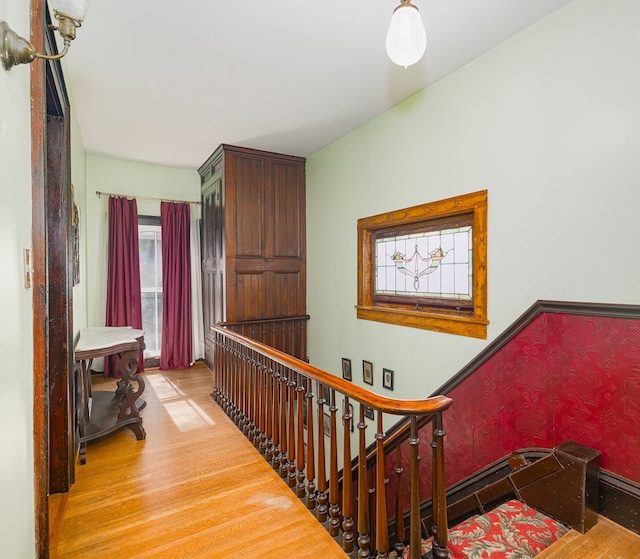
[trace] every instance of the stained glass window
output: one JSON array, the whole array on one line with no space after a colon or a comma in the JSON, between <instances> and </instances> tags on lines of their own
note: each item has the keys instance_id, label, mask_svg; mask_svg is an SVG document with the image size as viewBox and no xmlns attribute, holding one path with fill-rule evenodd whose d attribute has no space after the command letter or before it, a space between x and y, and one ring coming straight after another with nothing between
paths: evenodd
<instances>
[{"instance_id":1,"label":"stained glass window","mask_svg":"<svg viewBox=\"0 0 640 559\"><path fill-rule=\"evenodd\" d=\"M466 226L439 230L377 238L375 242L375 295L410 296L418 296L465 301L472 301L472 226Z\"/></svg>"},{"instance_id":2,"label":"stained glass window","mask_svg":"<svg viewBox=\"0 0 640 559\"><path fill-rule=\"evenodd\" d=\"M487 190L358 219L358 295L357 314L358 318L440 331L486 339L487 313Z\"/></svg>"}]
</instances>

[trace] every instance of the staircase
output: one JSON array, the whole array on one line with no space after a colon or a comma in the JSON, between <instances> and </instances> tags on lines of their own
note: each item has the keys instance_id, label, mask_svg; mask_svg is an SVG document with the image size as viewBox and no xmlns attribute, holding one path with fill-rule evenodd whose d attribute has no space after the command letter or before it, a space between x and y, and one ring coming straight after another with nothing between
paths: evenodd
<instances>
[{"instance_id":1,"label":"staircase","mask_svg":"<svg viewBox=\"0 0 640 559\"><path fill-rule=\"evenodd\" d=\"M564 525L517 500L511 500L484 514L472 516L449 531L448 555L450 559L490 558L495 559L531 559L555 542L569 531ZM430 554L432 547L432 538L422 541L421 555ZM403 559L410 558L410 548L407 547L402 555ZM390 554L390 559L396 559L398 555L394 552Z\"/></svg>"},{"instance_id":2,"label":"staircase","mask_svg":"<svg viewBox=\"0 0 640 559\"><path fill-rule=\"evenodd\" d=\"M449 532L450 540L448 546L449 558L482 559L527 559L534 556L538 559L637 559L640 555L640 536L605 517L599 516L596 525L584 534L560 525L558 532L554 533L553 520L526 507L540 517L544 527L540 524L533 528L531 540L526 544L523 539L529 540L528 534L522 535L518 529L526 526L528 521L525 515L521 523L513 514L516 509L527 505L517 502L514 508L511 502L506 516L511 516L511 520L501 521L487 533L486 528L491 519L491 515L499 516L505 512L499 507L487 515L479 515L460 524ZM427 554L431 548L430 540L423 540L421 554ZM483 539L472 543L467 536L479 534L484 531ZM511 533L519 534L513 540L516 545L510 545ZM514 526L515 532L504 532L508 525ZM388 559L397 559L396 552L391 552ZM408 548L401 557L409 557ZM504 546L499 543L504 539Z\"/></svg>"},{"instance_id":3,"label":"staircase","mask_svg":"<svg viewBox=\"0 0 640 559\"><path fill-rule=\"evenodd\" d=\"M450 407L451 399L437 395L425 400L393 400L373 393L258 342L217 327L213 398L312 512L351 558L419 558L424 554L442 559L527 559L549 552L558 538L575 530L579 540L597 523L599 451L568 441L552 449L523 449L537 454L530 459L519 452L508 458L509 473L503 477L502 459L487 466L488 483L481 483L473 473L445 491L442 413ZM383 414L407 416L404 420L385 430ZM431 435L423 433L429 448L420 453L420 427L430 424ZM342 477L338 475L338 449L341 445L344 468ZM421 541L420 524L436 539ZM357 459L352 459L351 437L357 438ZM367 447L366 428L372 429L375 442ZM430 490L432 497L421 503L419 498ZM596 557L590 554L574 555L581 558ZM425 472L420 471L421 453ZM432 461L423 460L431 453Z\"/></svg>"}]
</instances>

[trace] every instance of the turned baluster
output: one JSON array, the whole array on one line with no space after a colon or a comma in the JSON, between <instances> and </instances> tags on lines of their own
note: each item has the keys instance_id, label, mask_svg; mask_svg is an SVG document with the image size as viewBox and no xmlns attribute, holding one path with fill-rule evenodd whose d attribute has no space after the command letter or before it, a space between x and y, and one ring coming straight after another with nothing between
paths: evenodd
<instances>
[{"instance_id":1,"label":"turned baluster","mask_svg":"<svg viewBox=\"0 0 640 559\"><path fill-rule=\"evenodd\" d=\"M261 357L258 353L258 359L256 362L256 374L255 417L255 427L252 439L254 445L259 451L260 445L260 438L264 428L263 423L263 397L264 379L262 365L260 361Z\"/></svg>"},{"instance_id":2,"label":"turned baluster","mask_svg":"<svg viewBox=\"0 0 640 559\"><path fill-rule=\"evenodd\" d=\"M296 385L296 375L293 371L289 371L290 379L288 384L289 388L289 402L288 425L288 454L289 458L288 463L288 470L287 479L289 487L293 489L296 487L296 454L295 407Z\"/></svg>"},{"instance_id":3,"label":"turned baluster","mask_svg":"<svg viewBox=\"0 0 640 559\"><path fill-rule=\"evenodd\" d=\"M267 380L268 382L267 368L264 362L267 357L261 356L260 359L260 427L258 430L258 437L256 441L256 447L262 456L264 456L267 449Z\"/></svg>"},{"instance_id":4,"label":"turned baluster","mask_svg":"<svg viewBox=\"0 0 640 559\"><path fill-rule=\"evenodd\" d=\"M222 371L225 355L223 344L223 340L221 334L217 333L216 336L215 355L214 366L214 394L216 402L220 405L222 396Z\"/></svg>"},{"instance_id":5,"label":"turned baluster","mask_svg":"<svg viewBox=\"0 0 640 559\"><path fill-rule=\"evenodd\" d=\"M396 464L395 471L396 475L395 486L396 503L395 512L395 537L396 541L394 547L398 557L402 557L405 548L404 544L405 536L405 531L404 516L402 502L402 478L404 471L402 464L401 444L396 447Z\"/></svg>"},{"instance_id":6,"label":"turned baluster","mask_svg":"<svg viewBox=\"0 0 640 559\"><path fill-rule=\"evenodd\" d=\"M247 426L247 430L246 437L252 442L255 431L256 407L257 379L256 360L255 362L253 351L250 352L249 369L250 386L249 403L249 420Z\"/></svg>"},{"instance_id":7,"label":"turned baluster","mask_svg":"<svg viewBox=\"0 0 640 559\"><path fill-rule=\"evenodd\" d=\"M232 398L233 398L232 391L232 382L234 362L234 345L231 341L227 354L227 366L225 369L225 405L224 409L226 414L231 418L233 405Z\"/></svg>"},{"instance_id":8,"label":"turned baluster","mask_svg":"<svg viewBox=\"0 0 640 559\"><path fill-rule=\"evenodd\" d=\"M329 529L331 536L335 537L339 536L341 524L341 511L339 499L340 493L338 477L337 437L337 411L335 390L331 388L330 419L330 466L329 489L329 514L330 518Z\"/></svg>"},{"instance_id":9,"label":"turned baluster","mask_svg":"<svg viewBox=\"0 0 640 559\"><path fill-rule=\"evenodd\" d=\"M304 400L306 379L302 375L298 375L297 398L297 422L296 466L297 474L296 493L299 498L305 497L305 464L304 441L304 428L303 419L304 413L303 409L305 404Z\"/></svg>"},{"instance_id":10,"label":"turned baluster","mask_svg":"<svg viewBox=\"0 0 640 559\"><path fill-rule=\"evenodd\" d=\"M221 346L222 354L222 358L220 364L219 377L220 399L220 406L224 409L226 402L226 396L225 391L226 387L225 383L226 381L228 368L230 367L230 357L229 352L228 341L224 340Z\"/></svg>"},{"instance_id":11,"label":"turned baluster","mask_svg":"<svg viewBox=\"0 0 640 559\"><path fill-rule=\"evenodd\" d=\"M260 435L258 445L258 449L262 455L266 457L267 453L267 432L269 428L269 409L270 405L269 396L269 385L271 381L269 374L269 368L265 362L267 358L263 356L261 365L260 366L260 373L262 377L262 391L260 394L261 406L261 418Z\"/></svg>"},{"instance_id":12,"label":"turned baluster","mask_svg":"<svg viewBox=\"0 0 640 559\"><path fill-rule=\"evenodd\" d=\"M409 443L410 447L410 551L410 559L421 559L421 541L420 518L419 476L419 439L417 433L417 428L416 415L411 415L411 426Z\"/></svg>"},{"instance_id":13,"label":"turned baluster","mask_svg":"<svg viewBox=\"0 0 640 559\"><path fill-rule=\"evenodd\" d=\"M213 375L212 373L213 381L213 390L211 394L214 400L214 401L218 402L219 390L219 383L218 379L219 369L219 363L221 355L220 347L219 342L219 335L216 331L214 334L214 358Z\"/></svg>"},{"instance_id":14,"label":"turned baluster","mask_svg":"<svg viewBox=\"0 0 640 559\"><path fill-rule=\"evenodd\" d=\"M241 386L242 386L241 397L241 412L239 420L238 427L246 436L246 427L248 422L249 408L248 404L249 390L248 367L248 363L246 351L242 351L240 364L240 373L242 381Z\"/></svg>"},{"instance_id":15,"label":"turned baluster","mask_svg":"<svg viewBox=\"0 0 640 559\"><path fill-rule=\"evenodd\" d=\"M229 405L228 414L231 420L234 422L236 421L237 407L236 393L237 383L238 361L238 357L237 342L234 342L231 354L231 365L228 370L229 390Z\"/></svg>"},{"instance_id":16,"label":"turned baluster","mask_svg":"<svg viewBox=\"0 0 640 559\"><path fill-rule=\"evenodd\" d=\"M225 381L226 377L225 372L228 365L228 349L225 341L223 340L220 346L222 359L220 360L219 367L219 403L220 407L224 410L225 400L225 396L224 392L225 388Z\"/></svg>"},{"instance_id":17,"label":"turned baluster","mask_svg":"<svg viewBox=\"0 0 640 559\"><path fill-rule=\"evenodd\" d=\"M316 502L317 496L315 480L315 449L314 428L313 397L314 399L313 387L313 383L310 378L306 380L308 391L306 394L307 404L307 446L306 469L307 484L306 487L306 505L309 510L314 510L316 506Z\"/></svg>"},{"instance_id":18,"label":"turned baluster","mask_svg":"<svg viewBox=\"0 0 640 559\"><path fill-rule=\"evenodd\" d=\"M216 334L216 339L214 363L214 393L215 401L221 406L222 388L222 370L225 357L225 353L223 345L223 340L220 334Z\"/></svg>"},{"instance_id":19,"label":"turned baluster","mask_svg":"<svg viewBox=\"0 0 640 559\"><path fill-rule=\"evenodd\" d=\"M432 492L433 496L432 501L433 531L434 536L433 543L433 557L445 559L448 557L447 546L447 516L446 495L444 461L444 450L443 446L445 433L442 422L442 413L437 413L432 421L433 427L433 435L431 444L432 450Z\"/></svg>"},{"instance_id":20,"label":"turned baluster","mask_svg":"<svg viewBox=\"0 0 640 559\"><path fill-rule=\"evenodd\" d=\"M348 553L353 552L355 535L354 533L353 506L353 493L351 463L352 462L351 453L350 430L352 418L349 402L349 398L345 396L343 413L342 417L343 421L343 481L342 502L343 520L342 524L343 530L343 549Z\"/></svg>"},{"instance_id":21,"label":"turned baluster","mask_svg":"<svg viewBox=\"0 0 640 559\"><path fill-rule=\"evenodd\" d=\"M225 367L223 373L223 409L228 416L230 412L230 397L229 388L230 378L232 374L233 360L233 355L232 348L228 342L226 348L226 352Z\"/></svg>"},{"instance_id":22,"label":"turned baluster","mask_svg":"<svg viewBox=\"0 0 640 559\"><path fill-rule=\"evenodd\" d=\"M288 388L288 379L292 372L286 368L281 370L281 385L280 390L281 394L280 423L280 460L279 473L281 478L287 479L288 471L288 450L287 445L288 441L287 420L287 404L288 400L287 396Z\"/></svg>"},{"instance_id":23,"label":"turned baluster","mask_svg":"<svg viewBox=\"0 0 640 559\"><path fill-rule=\"evenodd\" d=\"M234 342L232 347L231 356L231 361L230 366L227 370L229 379L229 398L230 402L228 414L231 420L235 423L237 415L237 405L238 403L236 397L238 366L239 363L237 342Z\"/></svg>"},{"instance_id":24,"label":"turned baluster","mask_svg":"<svg viewBox=\"0 0 640 559\"><path fill-rule=\"evenodd\" d=\"M378 559L387 559L389 546L388 537L388 525L386 495L386 459L384 449L384 441L386 437L383 427L383 412L377 411L377 431L375 436L376 442L376 503L375 507L376 525L376 546Z\"/></svg>"},{"instance_id":25,"label":"turned baluster","mask_svg":"<svg viewBox=\"0 0 640 559\"><path fill-rule=\"evenodd\" d=\"M234 421L236 425L239 425L242 419L242 402L243 380L243 363L241 351L243 351L239 343L234 359L235 364L234 371L236 388L234 400L235 408Z\"/></svg>"},{"instance_id":26,"label":"turned baluster","mask_svg":"<svg viewBox=\"0 0 640 559\"><path fill-rule=\"evenodd\" d=\"M376 504L375 473L375 468L372 468L367 471L368 491L368 497L367 504L369 508L370 543L370 552L372 557L376 556L375 550L376 534L377 527Z\"/></svg>"},{"instance_id":27,"label":"turned baluster","mask_svg":"<svg viewBox=\"0 0 640 559\"><path fill-rule=\"evenodd\" d=\"M323 385L318 382L318 463L317 486L317 506L316 513L318 521L323 523L327 520L328 514L328 496L327 491L325 441L324 406L328 402L324 399L325 393Z\"/></svg>"},{"instance_id":28,"label":"turned baluster","mask_svg":"<svg viewBox=\"0 0 640 559\"><path fill-rule=\"evenodd\" d=\"M280 401L279 397L280 391L281 366L276 364L276 368L273 374L273 379L272 396L273 400L272 405L272 447L271 464L274 469L278 470L280 465Z\"/></svg>"},{"instance_id":29,"label":"turned baluster","mask_svg":"<svg viewBox=\"0 0 640 559\"><path fill-rule=\"evenodd\" d=\"M366 456L366 430L367 426L365 420L364 411L365 405L359 404L359 420L357 425L359 436L358 465L358 504L357 508L358 520L357 528L358 532L357 542L359 547L357 557L360 559L367 559L371 557L370 548L371 542L369 532L369 501ZM343 471L346 475L347 468L350 468L350 464L345 461Z\"/></svg>"},{"instance_id":30,"label":"turned baluster","mask_svg":"<svg viewBox=\"0 0 640 559\"><path fill-rule=\"evenodd\" d=\"M265 372L265 376L267 384L265 409L266 417L265 450L264 456L267 462L271 464L273 457L273 423L274 409L275 409L273 396L274 392L273 386L274 380L274 372L272 366L269 366Z\"/></svg>"}]
</instances>

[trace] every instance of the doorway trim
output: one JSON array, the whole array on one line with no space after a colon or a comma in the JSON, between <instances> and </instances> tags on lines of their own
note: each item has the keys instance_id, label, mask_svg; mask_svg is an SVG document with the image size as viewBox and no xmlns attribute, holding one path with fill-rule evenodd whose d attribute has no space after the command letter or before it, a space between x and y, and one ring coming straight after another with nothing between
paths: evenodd
<instances>
[{"instance_id":1,"label":"doorway trim","mask_svg":"<svg viewBox=\"0 0 640 559\"><path fill-rule=\"evenodd\" d=\"M38 59L30 65L32 202L33 306L33 404L35 548L37 558L48 558L50 538L48 500L50 492L67 492L73 481L75 465L72 375L73 337L69 237L71 183L70 177L69 102L59 61L46 61ZM53 54L58 51L50 25L47 1L31 0L30 25L32 43L37 51Z\"/></svg>"}]
</instances>

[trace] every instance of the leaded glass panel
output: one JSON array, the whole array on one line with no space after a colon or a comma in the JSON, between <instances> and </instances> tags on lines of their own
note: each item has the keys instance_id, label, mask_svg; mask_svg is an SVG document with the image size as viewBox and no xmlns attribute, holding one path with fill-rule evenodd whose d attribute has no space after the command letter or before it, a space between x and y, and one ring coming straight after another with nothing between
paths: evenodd
<instances>
[{"instance_id":1,"label":"leaded glass panel","mask_svg":"<svg viewBox=\"0 0 640 559\"><path fill-rule=\"evenodd\" d=\"M471 301L473 296L472 289L472 226L458 227L418 232L404 235L380 236L375 241L375 282L374 295L400 297L423 297L452 300Z\"/></svg>"}]
</instances>

